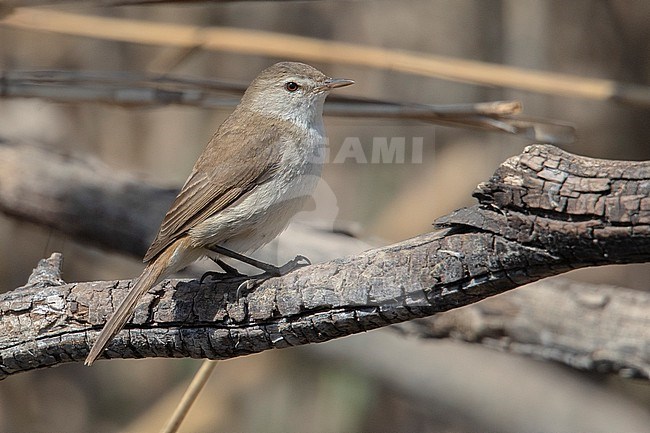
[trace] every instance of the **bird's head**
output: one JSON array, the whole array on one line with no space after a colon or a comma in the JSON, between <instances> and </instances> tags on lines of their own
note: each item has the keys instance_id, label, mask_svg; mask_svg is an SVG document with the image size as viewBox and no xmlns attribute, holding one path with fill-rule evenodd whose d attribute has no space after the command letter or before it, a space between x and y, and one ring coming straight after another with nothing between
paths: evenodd
<instances>
[{"instance_id":1,"label":"bird's head","mask_svg":"<svg viewBox=\"0 0 650 433\"><path fill-rule=\"evenodd\" d=\"M298 123L309 122L321 116L324 101L329 92L334 89L354 84L353 80L331 78L311 66L296 62L282 62L273 65L262 71L252 82L242 99L241 105L268 116L275 116Z\"/></svg>"}]
</instances>

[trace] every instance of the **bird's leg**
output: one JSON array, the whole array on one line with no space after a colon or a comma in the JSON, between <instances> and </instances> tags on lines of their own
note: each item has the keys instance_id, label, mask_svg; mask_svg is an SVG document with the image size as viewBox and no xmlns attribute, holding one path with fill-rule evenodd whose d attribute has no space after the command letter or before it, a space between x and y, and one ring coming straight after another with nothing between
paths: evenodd
<instances>
[{"instance_id":1,"label":"bird's leg","mask_svg":"<svg viewBox=\"0 0 650 433\"><path fill-rule=\"evenodd\" d=\"M246 276L240 272L234 267L229 265L219 258L209 258L222 268L224 272L210 271L204 273L200 280L201 285L205 279L209 277L215 279L228 279L241 278Z\"/></svg>"},{"instance_id":2,"label":"bird's leg","mask_svg":"<svg viewBox=\"0 0 650 433\"><path fill-rule=\"evenodd\" d=\"M264 273L257 275L251 277L239 285L237 291L237 299L242 298L242 292L247 293L257 286L261 284L265 281L273 277L285 275L301 267L310 265L312 263L305 256L299 255L294 258L280 267L274 267L275 269L273 273L266 271Z\"/></svg>"},{"instance_id":3,"label":"bird's leg","mask_svg":"<svg viewBox=\"0 0 650 433\"><path fill-rule=\"evenodd\" d=\"M220 259L213 259L213 261L223 269L227 275L235 277L245 276L234 267L229 265L222 260Z\"/></svg>"},{"instance_id":4,"label":"bird's leg","mask_svg":"<svg viewBox=\"0 0 650 433\"><path fill-rule=\"evenodd\" d=\"M209 248L212 251L218 254L232 258L257 268L264 271L262 274L252 276L238 287L237 292L237 299L240 299L242 291L248 291L270 278L284 275L300 267L306 266L311 264L308 258L300 255L279 267L257 260L217 245ZM227 271L229 271L220 264L219 265ZM230 269L235 269L227 265Z\"/></svg>"},{"instance_id":5,"label":"bird's leg","mask_svg":"<svg viewBox=\"0 0 650 433\"><path fill-rule=\"evenodd\" d=\"M233 251L223 247L216 245L209 248L212 252L237 260L264 271L264 272L258 275L252 276L241 284L239 286L237 290L237 299L241 298L243 292L248 292L258 285L270 278L284 275L300 267L312 264L308 258L300 255L279 267L258 260ZM238 270L219 259L213 260L224 270L226 276L239 277L244 277ZM214 272L207 272L201 277L201 282L208 276L223 276L224 273Z\"/></svg>"},{"instance_id":6,"label":"bird's leg","mask_svg":"<svg viewBox=\"0 0 650 433\"><path fill-rule=\"evenodd\" d=\"M259 275L261 277L275 277L284 275L300 267L312 264L306 257L300 255L283 265L279 267L258 260L233 251L217 245L209 248L212 252L232 258L264 271L264 273Z\"/></svg>"}]
</instances>

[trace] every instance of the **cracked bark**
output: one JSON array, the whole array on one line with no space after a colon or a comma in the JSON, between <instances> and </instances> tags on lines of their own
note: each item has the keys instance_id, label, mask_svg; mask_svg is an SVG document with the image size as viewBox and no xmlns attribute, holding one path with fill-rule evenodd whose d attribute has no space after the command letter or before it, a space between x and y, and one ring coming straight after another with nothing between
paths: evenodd
<instances>
[{"instance_id":1,"label":"cracked bark","mask_svg":"<svg viewBox=\"0 0 650 433\"><path fill-rule=\"evenodd\" d=\"M625 377L650 377L650 356L644 347L650 339L650 296L645 292L615 286L587 284L562 278L553 278L534 283L503 296L494 297L467 307L439 314L426 319L413 321L400 325L401 331L423 338L450 339L481 344L499 350L559 362L575 368L603 373L615 372Z\"/></svg>"},{"instance_id":2,"label":"cracked bark","mask_svg":"<svg viewBox=\"0 0 650 433\"><path fill-rule=\"evenodd\" d=\"M195 357L228 358L266 350L323 341L413 319L420 318L473 303L530 282L575 268L607 264L645 262L650 258L650 162L605 161L575 156L548 145L534 145L502 164L490 180L480 185L474 194L480 204L454 212L436 221L437 231L390 246L300 269L284 277L267 280L243 299L234 299L239 281L203 283L180 280L165 281L148 293L139 305L130 323L110 345L106 357ZM60 284L54 256L50 272L41 271L42 278L33 277L27 286L2 295L0 299L0 378L14 373L83 359L95 334L128 288L131 281ZM647 377L650 355L645 347L648 337L647 316L642 315L629 336L629 357L611 365L613 369Z\"/></svg>"}]
</instances>

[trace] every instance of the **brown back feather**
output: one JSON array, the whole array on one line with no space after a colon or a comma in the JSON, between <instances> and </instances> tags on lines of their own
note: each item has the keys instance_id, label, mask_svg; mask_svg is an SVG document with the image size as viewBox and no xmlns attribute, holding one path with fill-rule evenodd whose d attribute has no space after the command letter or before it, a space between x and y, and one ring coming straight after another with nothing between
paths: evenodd
<instances>
[{"instance_id":1,"label":"brown back feather","mask_svg":"<svg viewBox=\"0 0 650 433\"><path fill-rule=\"evenodd\" d=\"M157 235L143 259L145 263L150 261L175 240L206 219L224 209L270 177L271 173L275 170L281 157L279 144L284 140L284 133L294 125L284 125L278 128L278 122L252 112L248 112L249 119L258 120L253 134L250 133L250 125L240 125L233 121L239 116L232 115L226 120L215 134L194 167L188 179L165 216Z\"/></svg>"}]
</instances>

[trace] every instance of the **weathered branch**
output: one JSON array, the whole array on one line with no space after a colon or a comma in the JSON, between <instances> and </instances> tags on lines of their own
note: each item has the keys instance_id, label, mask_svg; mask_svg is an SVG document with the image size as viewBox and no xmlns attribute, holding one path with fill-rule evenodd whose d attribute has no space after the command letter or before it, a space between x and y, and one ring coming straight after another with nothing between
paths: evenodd
<instances>
[{"instance_id":1,"label":"weathered branch","mask_svg":"<svg viewBox=\"0 0 650 433\"><path fill-rule=\"evenodd\" d=\"M283 277L265 281L246 296L236 300L236 290L241 280L200 285L195 281L166 281L150 292L141 303L126 330L120 333L107 352L107 357L142 357L157 356L227 358L274 348L319 342L464 306L549 275L584 266L648 261L650 257L650 162L603 161L574 156L551 146L537 145L506 161L489 181L480 185L475 194L481 204L460 210L438 220L438 226L448 229L427 234L398 244L304 268ZM47 280L3 295L0 299L0 376L83 359L96 332L127 290L130 282L99 282L58 285ZM616 368L630 368L643 375L639 360L648 365L648 354L641 350ZM629 336L647 342L647 335Z\"/></svg>"},{"instance_id":2,"label":"weathered branch","mask_svg":"<svg viewBox=\"0 0 650 433\"><path fill-rule=\"evenodd\" d=\"M531 284L506 296L494 297L461 309L446 312L423 320L412 321L399 326L407 332L425 338L442 338L477 343L504 351L559 362L576 368L601 372L616 372L627 377L641 377L650 378L650 355L645 347L650 338L650 293L626 288L582 283L563 278L551 278Z\"/></svg>"},{"instance_id":3,"label":"weathered branch","mask_svg":"<svg viewBox=\"0 0 650 433\"><path fill-rule=\"evenodd\" d=\"M22 142L0 140L0 211L15 218L45 226L100 247L117 250L142 257L161 220L177 193L176 189L165 189L152 186L124 172L119 175L98 160L89 157L81 158Z\"/></svg>"}]
</instances>

